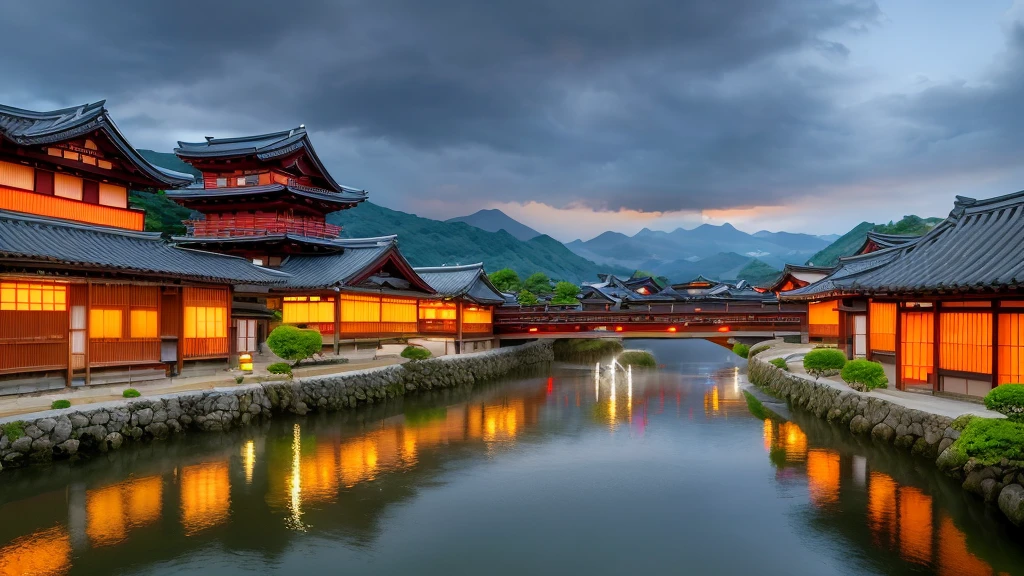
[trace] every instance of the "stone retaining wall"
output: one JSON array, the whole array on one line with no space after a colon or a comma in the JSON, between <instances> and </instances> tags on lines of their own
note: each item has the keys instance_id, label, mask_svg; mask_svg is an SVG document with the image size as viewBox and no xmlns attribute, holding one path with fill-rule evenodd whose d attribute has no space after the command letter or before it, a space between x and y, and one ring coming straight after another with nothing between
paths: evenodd
<instances>
[{"instance_id":1,"label":"stone retaining wall","mask_svg":"<svg viewBox=\"0 0 1024 576\"><path fill-rule=\"evenodd\" d=\"M891 444L912 454L932 460L946 473L962 481L963 489L982 497L986 502L997 505L1004 514L1017 525L1024 525L1024 468L1015 463L1004 460L999 466L984 466L972 459L962 466L950 463L954 460L950 447L961 433L952 427L951 418L905 407L868 393L840 389L825 383L816 382L777 368L760 357L769 355L762 354L748 360L748 376L750 381L778 397L789 401L793 407L811 412L817 417L849 428L852 433L862 435L870 434L875 440Z\"/></svg>"},{"instance_id":2,"label":"stone retaining wall","mask_svg":"<svg viewBox=\"0 0 1024 576\"><path fill-rule=\"evenodd\" d=\"M0 419L0 467L74 456L81 452L102 452L119 449L124 443L151 438L161 439L188 429L217 432L248 425L257 419L280 413L306 414L311 411L341 410L381 402L416 391L461 386L502 377L522 367L547 363L553 360L551 341L539 341L531 344L465 355L448 356L372 369L219 389L179 393L42 412L33 415Z\"/></svg>"}]
</instances>

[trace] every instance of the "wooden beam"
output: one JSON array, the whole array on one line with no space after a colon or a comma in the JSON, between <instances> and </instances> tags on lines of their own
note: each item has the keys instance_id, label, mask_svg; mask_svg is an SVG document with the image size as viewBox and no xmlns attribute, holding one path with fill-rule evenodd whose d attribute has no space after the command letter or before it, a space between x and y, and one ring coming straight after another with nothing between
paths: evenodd
<instances>
[{"instance_id":1,"label":"wooden beam","mask_svg":"<svg viewBox=\"0 0 1024 576\"><path fill-rule=\"evenodd\" d=\"M461 299L457 300L456 315L456 341L455 345L456 349L456 354L462 354L463 324L463 303Z\"/></svg>"},{"instance_id":2,"label":"wooden beam","mask_svg":"<svg viewBox=\"0 0 1024 576\"><path fill-rule=\"evenodd\" d=\"M941 318L940 311L941 301L934 302L932 314L933 318L933 368L932 372L933 376L933 392L939 391L940 385L939 369L940 365L940 360Z\"/></svg>"},{"instance_id":3,"label":"wooden beam","mask_svg":"<svg viewBox=\"0 0 1024 576\"><path fill-rule=\"evenodd\" d=\"M897 389L902 390L905 388L903 381L902 349L903 345L903 335L902 331L903 319L903 314L900 302L896 302L896 323L895 346L895 362L896 368L895 381L895 385Z\"/></svg>"},{"instance_id":4,"label":"wooden beam","mask_svg":"<svg viewBox=\"0 0 1024 576\"><path fill-rule=\"evenodd\" d=\"M997 299L992 301L992 319L991 323L992 327L991 339L992 347L992 359L991 363L992 371L991 380L993 389L999 385L999 331L1000 303Z\"/></svg>"},{"instance_id":5,"label":"wooden beam","mask_svg":"<svg viewBox=\"0 0 1024 576\"><path fill-rule=\"evenodd\" d=\"M338 355L340 351L340 339L341 317L341 293L337 291L334 295L334 336L333 340L334 348L334 354Z\"/></svg>"},{"instance_id":6,"label":"wooden beam","mask_svg":"<svg viewBox=\"0 0 1024 576\"><path fill-rule=\"evenodd\" d=\"M85 385L88 386L91 382L91 371L90 367L91 359L91 311L92 301L93 283L89 280L87 283L86 303L85 334L85 356L84 360L85 372Z\"/></svg>"}]
</instances>

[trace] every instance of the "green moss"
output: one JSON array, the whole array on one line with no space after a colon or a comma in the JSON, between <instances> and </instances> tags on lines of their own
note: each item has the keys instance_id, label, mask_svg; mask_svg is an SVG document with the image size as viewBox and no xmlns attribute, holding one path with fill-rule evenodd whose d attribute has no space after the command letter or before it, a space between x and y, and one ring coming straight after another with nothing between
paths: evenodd
<instances>
[{"instance_id":1,"label":"green moss","mask_svg":"<svg viewBox=\"0 0 1024 576\"><path fill-rule=\"evenodd\" d=\"M784 358L776 358L769 361L769 363L778 368L785 371L788 371L788 364Z\"/></svg>"},{"instance_id":2,"label":"green moss","mask_svg":"<svg viewBox=\"0 0 1024 576\"><path fill-rule=\"evenodd\" d=\"M755 396L745 390L743 393L749 410L752 415L761 420L765 420L771 417L771 414Z\"/></svg>"},{"instance_id":3,"label":"green moss","mask_svg":"<svg viewBox=\"0 0 1024 576\"><path fill-rule=\"evenodd\" d=\"M276 362L278 363L273 363L267 366L267 371L273 374L283 374L292 375L292 367L288 364L284 362Z\"/></svg>"},{"instance_id":4,"label":"green moss","mask_svg":"<svg viewBox=\"0 0 1024 576\"><path fill-rule=\"evenodd\" d=\"M1008 419L974 418L969 421L959 437L951 447L957 457L957 462L966 462L967 459L974 458L986 465L998 464L1002 459L1017 460L1024 460L1024 423Z\"/></svg>"},{"instance_id":5,"label":"green moss","mask_svg":"<svg viewBox=\"0 0 1024 576\"><path fill-rule=\"evenodd\" d=\"M56 400L51 403L51 409L62 409L69 408L71 405L70 401L62 399L63 400Z\"/></svg>"},{"instance_id":6,"label":"green moss","mask_svg":"<svg viewBox=\"0 0 1024 576\"><path fill-rule=\"evenodd\" d=\"M425 348L417 346L413 346L409 345L400 353L401 357L415 361L427 359L431 357L430 351Z\"/></svg>"},{"instance_id":7,"label":"green moss","mask_svg":"<svg viewBox=\"0 0 1024 576\"><path fill-rule=\"evenodd\" d=\"M970 414L964 414L954 419L950 426L954 429L962 432L969 424L973 420L978 417L974 415Z\"/></svg>"},{"instance_id":8,"label":"green moss","mask_svg":"<svg viewBox=\"0 0 1024 576\"><path fill-rule=\"evenodd\" d=\"M1001 413L1014 420L1024 420L1024 385L1020 384L1003 384L993 389L985 396L984 401L987 408Z\"/></svg>"},{"instance_id":9,"label":"green moss","mask_svg":"<svg viewBox=\"0 0 1024 576\"><path fill-rule=\"evenodd\" d=\"M750 350L749 347L745 344L738 342L734 344L732 351L737 355L743 358L748 358Z\"/></svg>"},{"instance_id":10,"label":"green moss","mask_svg":"<svg viewBox=\"0 0 1024 576\"><path fill-rule=\"evenodd\" d=\"M21 421L14 421L3 425L2 430L5 436L12 442L19 439L25 435L25 431L24 429L25 423Z\"/></svg>"},{"instance_id":11,"label":"green moss","mask_svg":"<svg viewBox=\"0 0 1024 576\"><path fill-rule=\"evenodd\" d=\"M817 378L821 376L828 376L839 374L845 365L847 361L843 352L837 349L831 348L818 348L809 352L804 356L803 365L807 373Z\"/></svg>"},{"instance_id":12,"label":"green moss","mask_svg":"<svg viewBox=\"0 0 1024 576\"><path fill-rule=\"evenodd\" d=\"M623 347L620 341L613 339L562 339L555 342L553 346L554 358L559 361L578 363L591 363L607 361L623 352Z\"/></svg>"},{"instance_id":13,"label":"green moss","mask_svg":"<svg viewBox=\"0 0 1024 576\"><path fill-rule=\"evenodd\" d=\"M768 344L762 344L753 347L749 349L748 357L754 357L761 353L766 351L772 347Z\"/></svg>"},{"instance_id":14,"label":"green moss","mask_svg":"<svg viewBox=\"0 0 1024 576\"><path fill-rule=\"evenodd\" d=\"M244 379L244 377L242 376L236 376L235 379L236 383L239 384L243 383Z\"/></svg>"},{"instance_id":15,"label":"green moss","mask_svg":"<svg viewBox=\"0 0 1024 576\"><path fill-rule=\"evenodd\" d=\"M122 394L124 398L136 398L141 396L141 394L138 390L131 388L124 390Z\"/></svg>"},{"instance_id":16,"label":"green moss","mask_svg":"<svg viewBox=\"0 0 1024 576\"><path fill-rule=\"evenodd\" d=\"M864 359L856 359L845 363L841 371L841 378L846 382L857 387L862 387L867 390L887 387L888 381L883 368L881 364Z\"/></svg>"},{"instance_id":17,"label":"green moss","mask_svg":"<svg viewBox=\"0 0 1024 576\"><path fill-rule=\"evenodd\" d=\"M618 356L618 362L624 366L634 366L640 368L657 368L657 363L654 357L650 352L638 350L630 350L624 352Z\"/></svg>"},{"instance_id":18,"label":"green moss","mask_svg":"<svg viewBox=\"0 0 1024 576\"><path fill-rule=\"evenodd\" d=\"M430 422L443 421L447 418L447 410L445 406L438 408L425 408L407 409L405 412L405 423L410 426L421 426Z\"/></svg>"}]
</instances>

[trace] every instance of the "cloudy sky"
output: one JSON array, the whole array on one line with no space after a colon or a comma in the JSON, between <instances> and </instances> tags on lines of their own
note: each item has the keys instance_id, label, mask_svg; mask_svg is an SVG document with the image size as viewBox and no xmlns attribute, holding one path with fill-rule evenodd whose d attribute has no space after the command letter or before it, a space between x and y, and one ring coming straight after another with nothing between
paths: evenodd
<instances>
[{"instance_id":1,"label":"cloudy sky","mask_svg":"<svg viewBox=\"0 0 1024 576\"><path fill-rule=\"evenodd\" d=\"M176 141L267 132L306 124L321 157L339 182L368 189L378 204L434 218L447 218L494 206L558 239L588 238L608 229L632 233L645 226L663 230L729 221L741 229L841 233L863 220L886 221L910 214L945 216L956 194L983 197L1024 189L1024 3L1007 0L629 0L510 0L174 1L74 1L7 2L0 41L0 103L34 109L52 109L106 98L115 120L137 147L170 152Z\"/></svg>"}]
</instances>

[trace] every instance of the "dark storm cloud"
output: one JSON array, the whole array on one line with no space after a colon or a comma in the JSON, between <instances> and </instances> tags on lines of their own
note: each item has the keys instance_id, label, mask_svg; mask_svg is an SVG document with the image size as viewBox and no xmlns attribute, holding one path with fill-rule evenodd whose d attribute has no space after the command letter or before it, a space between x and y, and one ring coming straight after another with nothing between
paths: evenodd
<instances>
[{"instance_id":1,"label":"dark storm cloud","mask_svg":"<svg viewBox=\"0 0 1024 576\"><path fill-rule=\"evenodd\" d=\"M64 106L103 97L129 133L166 131L165 150L184 132L265 132L304 122L323 136L316 143L336 173L358 175L356 184L398 195L407 190L453 202L469 194L509 199L648 210L723 208L784 200L820 185L847 182L856 169L831 160L853 154L852 122L834 103L851 80L827 71L849 51L829 34L867 29L880 18L874 2L809 0L653 1L561 0L557 1L359 0L344 2L27 2L8 7L0 48L19 57L0 60L2 77L18 81L0 89L0 94L24 106L43 101Z\"/></svg>"}]
</instances>

